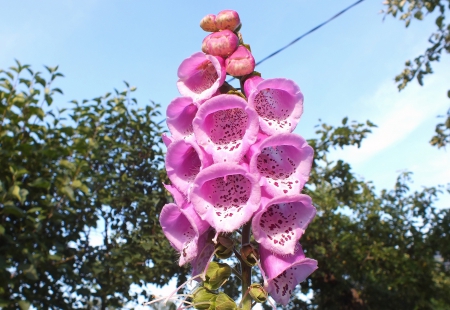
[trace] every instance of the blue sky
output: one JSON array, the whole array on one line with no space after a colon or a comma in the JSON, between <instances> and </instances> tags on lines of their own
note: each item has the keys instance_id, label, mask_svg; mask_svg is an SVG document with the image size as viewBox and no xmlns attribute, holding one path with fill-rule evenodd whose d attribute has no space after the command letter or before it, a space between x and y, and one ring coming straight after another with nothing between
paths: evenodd
<instances>
[{"instance_id":1,"label":"blue sky","mask_svg":"<svg viewBox=\"0 0 450 310\"><path fill-rule=\"evenodd\" d=\"M14 58L31 65L36 70L44 70L43 65L58 66L65 77L55 84L65 92L55 100L58 107L68 106L68 101L93 98L115 89L124 89L124 80L137 87L136 97L142 106L151 100L162 104L163 110L172 99L179 96L176 86L176 72L181 61L200 49L205 33L197 25L204 15L230 8L238 11L241 17L244 40L251 45L255 59L259 60L354 2L330 0L313 1L299 0L270 1L264 0L235 1L115 0L23 0L3 2L0 23L0 69L14 65ZM388 16L383 22L382 0L367 0L257 68L265 78L284 77L297 81L305 96L305 111L296 132L307 138L314 137L314 128L319 118L328 123L337 125L343 117L364 121L369 119L379 126L359 150L354 148L333 153L332 158L341 158L351 163L354 170L360 176L373 181L377 189L392 188L399 171L409 170L414 173L414 188L450 182L450 156L448 151L435 149L428 144L438 120L435 116L445 113L450 102L446 96L450 74L450 57L444 55L442 61L434 66L434 75L425 78L425 86L421 87L415 81L399 94L393 79L403 68L404 62L417 56L428 47L428 37L435 28L433 16L427 16L423 22L413 21L407 30L403 23ZM440 200L439 207L449 207L449 195Z\"/></svg>"}]
</instances>

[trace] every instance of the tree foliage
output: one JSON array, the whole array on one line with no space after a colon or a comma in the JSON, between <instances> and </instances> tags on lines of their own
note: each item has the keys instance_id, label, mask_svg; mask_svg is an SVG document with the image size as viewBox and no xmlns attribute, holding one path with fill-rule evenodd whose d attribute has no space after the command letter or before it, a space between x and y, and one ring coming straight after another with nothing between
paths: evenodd
<instances>
[{"instance_id":1,"label":"tree foliage","mask_svg":"<svg viewBox=\"0 0 450 310\"><path fill-rule=\"evenodd\" d=\"M435 32L431 34L429 41L431 45L423 54L416 57L413 61L409 60L405 62L405 69L395 79L398 84L399 91L404 89L408 83L416 78L420 85L423 85L423 76L433 73L432 66L432 62L439 61L443 52L450 53L450 24L446 23L445 18L450 9L450 0L388 0L384 2L387 7L385 15L391 15L405 21L405 25L407 28L413 19L421 20L429 13L437 12L437 17L435 21L437 28ZM441 148L450 143L450 107L446 115L443 122L438 124L435 129L435 134L430 141L431 145ZM447 94L450 99L450 89Z\"/></svg>"},{"instance_id":2,"label":"tree foliage","mask_svg":"<svg viewBox=\"0 0 450 310\"><path fill-rule=\"evenodd\" d=\"M159 114L158 105L151 103L143 109L131 108L136 101L131 96L134 89L127 86L127 90L80 102L73 101L70 109L56 112L49 109L56 93L63 93L52 85L62 75L57 68L47 68L49 79L45 79L42 73L32 71L29 66L18 63L15 67L0 72L0 293L0 306L4 309L28 308L30 304L39 309L67 309L78 308L101 309L123 307L128 301L137 299L137 295L129 291L132 284L142 286L148 283L163 284L182 271L174 264L176 259L161 231L157 217L167 198L162 184L167 179L162 168L163 161L160 137L162 130L154 120ZM99 246L91 242L97 227L103 235Z\"/></svg>"}]
</instances>

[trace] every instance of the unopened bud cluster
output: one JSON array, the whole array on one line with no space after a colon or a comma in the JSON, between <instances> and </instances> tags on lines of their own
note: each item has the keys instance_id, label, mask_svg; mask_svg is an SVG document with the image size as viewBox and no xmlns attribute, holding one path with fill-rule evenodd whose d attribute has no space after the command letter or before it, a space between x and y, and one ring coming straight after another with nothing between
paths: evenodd
<instances>
[{"instance_id":1,"label":"unopened bud cluster","mask_svg":"<svg viewBox=\"0 0 450 310\"><path fill-rule=\"evenodd\" d=\"M164 206L160 216L160 222L164 232L173 247L180 255L179 265L190 263L197 279L201 277L200 287L191 294L192 305L198 309L237 309L235 301L217 290L231 277L231 267L224 263L210 262L214 255L219 259L226 259L235 254L245 268L260 267L265 283L246 283L247 291L241 294L258 302L266 302L268 294L278 303L287 304L296 285L307 278L317 267L317 261L305 257L299 241L316 212L310 197L300 193L308 179L313 159L313 150L302 137L293 132L303 112L303 95L296 83L291 80L280 78L263 79L259 73L254 71L255 61L248 45L242 41L240 16L235 11L226 10L215 15L209 14L201 20L200 27L209 33L202 42L202 51L194 54L182 62L178 70L178 89L182 96L175 99L169 104L167 111L167 123L171 136L164 135L163 139L167 147L166 170L171 183L165 187L173 196L174 202ZM255 243L237 242L243 227L252 232ZM227 74L237 78L241 88L234 88L225 81Z\"/></svg>"},{"instance_id":2,"label":"unopened bud cluster","mask_svg":"<svg viewBox=\"0 0 450 310\"><path fill-rule=\"evenodd\" d=\"M205 54L222 57L225 61L226 72L232 76L243 76L252 73L255 67L255 60L248 47L244 45L240 45L240 40L237 32L240 28L241 24L239 16L235 11L229 10L225 10L215 15L209 14L202 19L200 23L201 28L208 32L214 32L205 37L202 44L202 50Z\"/></svg>"}]
</instances>

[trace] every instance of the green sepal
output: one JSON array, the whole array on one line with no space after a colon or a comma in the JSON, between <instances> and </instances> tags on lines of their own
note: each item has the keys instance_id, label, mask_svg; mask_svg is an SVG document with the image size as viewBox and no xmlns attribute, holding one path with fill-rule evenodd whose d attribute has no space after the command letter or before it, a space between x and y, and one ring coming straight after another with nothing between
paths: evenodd
<instances>
[{"instance_id":1,"label":"green sepal","mask_svg":"<svg viewBox=\"0 0 450 310\"><path fill-rule=\"evenodd\" d=\"M252 283L254 284L251 284L249 289L249 293L254 300L259 303L264 303L267 299L268 294L267 293L264 289L262 285L257 283Z\"/></svg>"},{"instance_id":2,"label":"green sepal","mask_svg":"<svg viewBox=\"0 0 450 310\"><path fill-rule=\"evenodd\" d=\"M218 240L218 242L215 247L216 251L215 250L215 254L218 258L223 259L230 258L233 253L234 243L232 239L228 237L223 236L219 236L217 240Z\"/></svg>"},{"instance_id":3,"label":"green sepal","mask_svg":"<svg viewBox=\"0 0 450 310\"><path fill-rule=\"evenodd\" d=\"M232 270L230 266L224 263L211 262L208 267L208 269L205 276L204 287L210 290L216 290L222 286L228 279L231 276Z\"/></svg>"},{"instance_id":4,"label":"green sepal","mask_svg":"<svg viewBox=\"0 0 450 310\"><path fill-rule=\"evenodd\" d=\"M257 265L259 258L259 254L255 248L250 244L245 244L247 245L243 245L240 251L242 259L247 265L252 267L256 265Z\"/></svg>"},{"instance_id":5,"label":"green sepal","mask_svg":"<svg viewBox=\"0 0 450 310\"><path fill-rule=\"evenodd\" d=\"M195 309L205 309L203 310L215 309L215 301L217 296L218 295L213 293L204 287L200 287L194 291L192 295L193 295L192 301Z\"/></svg>"},{"instance_id":6,"label":"green sepal","mask_svg":"<svg viewBox=\"0 0 450 310\"><path fill-rule=\"evenodd\" d=\"M233 299L232 299L227 295L226 294L221 292L222 293L219 293L216 299L216 303L215 308L217 310L236 310L238 309L236 304Z\"/></svg>"}]
</instances>

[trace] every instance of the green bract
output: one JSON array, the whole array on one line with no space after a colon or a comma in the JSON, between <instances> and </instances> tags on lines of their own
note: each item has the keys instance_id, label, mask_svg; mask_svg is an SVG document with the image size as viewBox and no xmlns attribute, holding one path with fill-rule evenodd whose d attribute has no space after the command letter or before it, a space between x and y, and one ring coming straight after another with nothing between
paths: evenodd
<instances>
[{"instance_id":1,"label":"green bract","mask_svg":"<svg viewBox=\"0 0 450 310\"><path fill-rule=\"evenodd\" d=\"M230 266L226 264L223 263L211 262L206 273L206 279L204 282L204 287L210 290L216 290L219 288L227 281L231 274L232 270Z\"/></svg>"}]
</instances>

